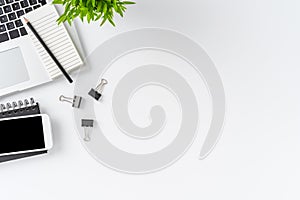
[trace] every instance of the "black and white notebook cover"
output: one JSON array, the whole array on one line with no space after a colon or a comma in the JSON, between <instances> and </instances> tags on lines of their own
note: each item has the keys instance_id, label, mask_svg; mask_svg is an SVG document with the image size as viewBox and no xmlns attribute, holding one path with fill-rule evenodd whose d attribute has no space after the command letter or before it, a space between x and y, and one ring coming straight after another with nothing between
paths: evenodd
<instances>
[{"instance_id":1,"label":"black and white notebook cover","mask_svg":"<svg viewBox=\"0 0 300 200\"><path fill-rule=\"evenodd\" d=\"M4 104L0 104L0 119L15 117L24 116L29 115L40 114L40 110L39 103L35 102L33 98L28 99L16 101L9 103ZM13 160L29 157L47 153L47 150L42 150L42 151L23 153L16 154L10 155L0 156L0 163Z\"/></svg>"}]
</instances>

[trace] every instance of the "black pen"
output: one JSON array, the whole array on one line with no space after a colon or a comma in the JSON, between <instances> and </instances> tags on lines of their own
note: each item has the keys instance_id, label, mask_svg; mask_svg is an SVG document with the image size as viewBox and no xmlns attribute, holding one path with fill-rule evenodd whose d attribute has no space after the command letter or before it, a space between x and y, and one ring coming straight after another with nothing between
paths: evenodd
<instances>
[{"instance_id":1,"label":"black pen","mask_svg":"<svg viewBox=\"0 0 300 200\"><path fill-rule=\"evenodd\" d=\"M70 76L59 62L42 39L34 28L29 21L29 20L24 17L24 20L27 25L39 41L42 45L49 55L53 60L61 71L68 81L71 83L73 82L72 78Z\"/></svg>"}]
</instances>

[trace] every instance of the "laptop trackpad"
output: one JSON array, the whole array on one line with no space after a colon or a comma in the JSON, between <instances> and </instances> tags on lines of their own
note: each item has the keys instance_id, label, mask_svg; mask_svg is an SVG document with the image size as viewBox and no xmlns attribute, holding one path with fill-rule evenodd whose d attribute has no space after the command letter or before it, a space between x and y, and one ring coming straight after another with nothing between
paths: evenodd
<instances>
[{"instance_id":1,"label":"laptop trackpad","mask_svg":"<svg viewBox=\"0 0 300 200\"><path fill-rule=\"evenodd\" d=\"M0 89L1 89L21 83L29 80L29 75L24 61L23 56L19 47L5 51L1 52L0 53L0 59L1 63L0 70Z\"/></svg>"}]
</instances>

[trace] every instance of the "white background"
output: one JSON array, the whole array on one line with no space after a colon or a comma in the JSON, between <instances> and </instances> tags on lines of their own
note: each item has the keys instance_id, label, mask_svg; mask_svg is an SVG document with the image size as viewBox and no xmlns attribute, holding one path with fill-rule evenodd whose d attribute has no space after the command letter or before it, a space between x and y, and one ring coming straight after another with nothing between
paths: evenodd
<instances>
[{"instance_id":1,"label":"white background","mask_svg":"<svg viewBox=\"0 0 300 200\"><path fill-rule=\"evenodd\" d=\"M229 199L233 200L248 199L299 199L300 161L300 130L299 125L300 115L299 74L300 30L299 26L300 12L300 0L251 0L192 0L188 1L166 0L139 0L135 6L131 6L123 19L116 18L117 29L107 24L101 29L96 23L90 25L78 23L79 31L85 51L88 54L105 40L123 31L144 27L162 27L177 30L191 37L204 47L215 63L224 83L227 99L227 118L222 137L212 154L203 161L196 160L201 146L196 142L183 158L167 169L153 174L135 176L116 172L97 163L82 147L75 130L71 107L58 102L59 95L63 94L71 96L73 92L73 86L67 84L64 79L2 99L3 102L18 98L33 96L41 103L43 112L49 114L53 122L54 147L49 155L0 165L0 191L1 199L26 199L30 200L49 199L127 199L134 200L173 199L201 199L210 200Z\"/></svg>"}]
</instances>

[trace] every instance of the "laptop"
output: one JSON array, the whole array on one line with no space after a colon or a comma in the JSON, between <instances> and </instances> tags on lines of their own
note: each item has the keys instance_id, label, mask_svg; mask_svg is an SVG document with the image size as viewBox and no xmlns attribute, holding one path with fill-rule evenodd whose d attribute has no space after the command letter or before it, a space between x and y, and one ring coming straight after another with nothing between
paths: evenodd
<instances>
[{"instance_id":1,"label":"laptop","mask_svg":"<svg viewBox=\"0 0 300 200\"><path fill-rule=\"evenodd\" d=\"M0 97L11 93L20 91L52 81L53 79L45 69L42 58L37 50L35 45L27 31L21 19L23 15L32 15L37 17L38 13L44 13L50 5L47 5L47 0L0 0ZM30 13L31 11L38 9L35 13Z\"/></svg>"}]
</instances>

